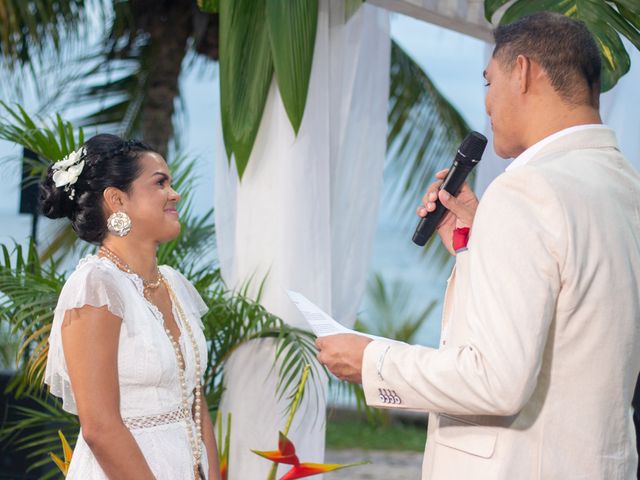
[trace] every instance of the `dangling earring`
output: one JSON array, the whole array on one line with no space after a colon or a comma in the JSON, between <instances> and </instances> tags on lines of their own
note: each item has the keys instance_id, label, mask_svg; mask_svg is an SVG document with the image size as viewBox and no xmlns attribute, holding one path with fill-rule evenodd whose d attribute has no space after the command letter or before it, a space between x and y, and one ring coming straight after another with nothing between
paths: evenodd
<instances>
[{"instance_id":1,"label":"dangling earring","mask_svg":"<svg viewBox=\"0 0 640 480\"><path fill-rule=\"evenodd\" d=\"M131 220L129 216L124 212L118 211L109 216L107 223L108 230L113 234L117 236L122 237L128 235L131 229Z\"/></svg>"}]
</instances>

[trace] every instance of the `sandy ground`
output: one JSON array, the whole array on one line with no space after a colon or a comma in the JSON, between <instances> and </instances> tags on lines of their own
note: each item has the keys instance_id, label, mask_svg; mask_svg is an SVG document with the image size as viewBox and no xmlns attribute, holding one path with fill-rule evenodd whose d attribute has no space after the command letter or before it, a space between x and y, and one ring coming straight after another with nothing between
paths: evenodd
<instances>
[{"instance_id":1,"label":"sandy ground","mask_svg":"<svg viewBox=\"0 0 640 480\"><path fill-rule=\"evenodd\" d=\"M369 461L369 464L328 473L322 477L326 480L419 480L421 472L422 453L413 452L367 451L351 449L347 450L327 450L325 459L326 463L351 463L359 461Z\"/></svg>"}]
</instances>

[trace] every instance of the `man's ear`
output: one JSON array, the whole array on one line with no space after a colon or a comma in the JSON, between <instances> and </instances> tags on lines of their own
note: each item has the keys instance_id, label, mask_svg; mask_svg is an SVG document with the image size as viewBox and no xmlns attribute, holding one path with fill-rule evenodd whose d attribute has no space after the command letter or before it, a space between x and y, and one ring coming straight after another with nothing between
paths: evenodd
<instances>
[{"instance_id":1,"label":"man's ear","mask_svg":"<svg viewBox=\"0 0 640 480\"><path fill-rule=\"evenodd\" d=\"M103 196L108 215L109 214L122 210L122 206L124 205L124 192L114 187L108 187L103 191Z\"/></svg>"},{"instance_id":2,"label":"man's ear","mask_svg":"<svg viewBox=\"0 0 640 480\"><path fill-rule=\"evenodd\" d=\"M531 87L531 60L523 55L518 55L515 62L514 73L518 82L518 87L521 94L527 93Z\"/></svg>"}]
</instances>

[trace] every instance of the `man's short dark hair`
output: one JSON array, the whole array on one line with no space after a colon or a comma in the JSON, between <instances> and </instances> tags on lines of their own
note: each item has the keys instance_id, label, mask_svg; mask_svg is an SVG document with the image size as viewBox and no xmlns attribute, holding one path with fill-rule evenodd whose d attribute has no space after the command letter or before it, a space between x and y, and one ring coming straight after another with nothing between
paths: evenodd
<instances>
[{"instance_id":1,"label":"man's short dark hair","mask_svg":"<svg viewBox=\"0 0 640 480\"><path fill-rule=\"evenodd\" d=\"M518 55L522 55L540 64L547 74L553 87L564 100L573 105L588 104L597 108L599 101L601 65L601 57L594 38L585 25L581 22L557 13L541 12L524 17L517 21L507 25L497 27L494 31L495 48L492 56L508 69L512 68Z\"/></svg>"}]
</instances>

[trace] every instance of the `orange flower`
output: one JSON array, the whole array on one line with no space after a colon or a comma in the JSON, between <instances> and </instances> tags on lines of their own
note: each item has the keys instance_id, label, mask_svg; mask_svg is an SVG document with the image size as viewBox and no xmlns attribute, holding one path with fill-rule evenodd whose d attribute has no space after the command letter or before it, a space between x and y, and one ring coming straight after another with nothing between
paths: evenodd
<instances>
[{"instance_id":1,"label":"orange flower","mask_svg":"<svg viewBox=\"0 0 640 480\"><path fill-rule=\"evenodd\" d=\"M340 469L363 464L368 462L349 464L328 464L306 463L301 463L298 458L295 452L295 446L281 431L279 434L278 451L261 451L251 450L256 454L268 459L275 463L289 464L293 466L280 480L292 480L328 472Z\"/></svg>"},{"instance_id":2,"label":"orange flower","mask_svg":"<svg viewBox=\"0 0 640 480\"><path fill-rule=\"evenodd\" d=\"M56 464L66 478L72 456L72 450L62 431L59 430L58 433L62 444L64 460L60 459L55 453L50 452L49 455L52 460Z\"/></svg>"},{"instance_id":3,"label":"orange flower","mask_svg":"<svg viewBox=\"0 0 640 480\"><path fill-rule=\"evenodd\" d=\"M337 470L350 467L364 464L368 462L360 462L362 463L346 464L327 464L303 463L296 465L287 472L280 480L292 480Z\"/></svg>"}]
</instances>

